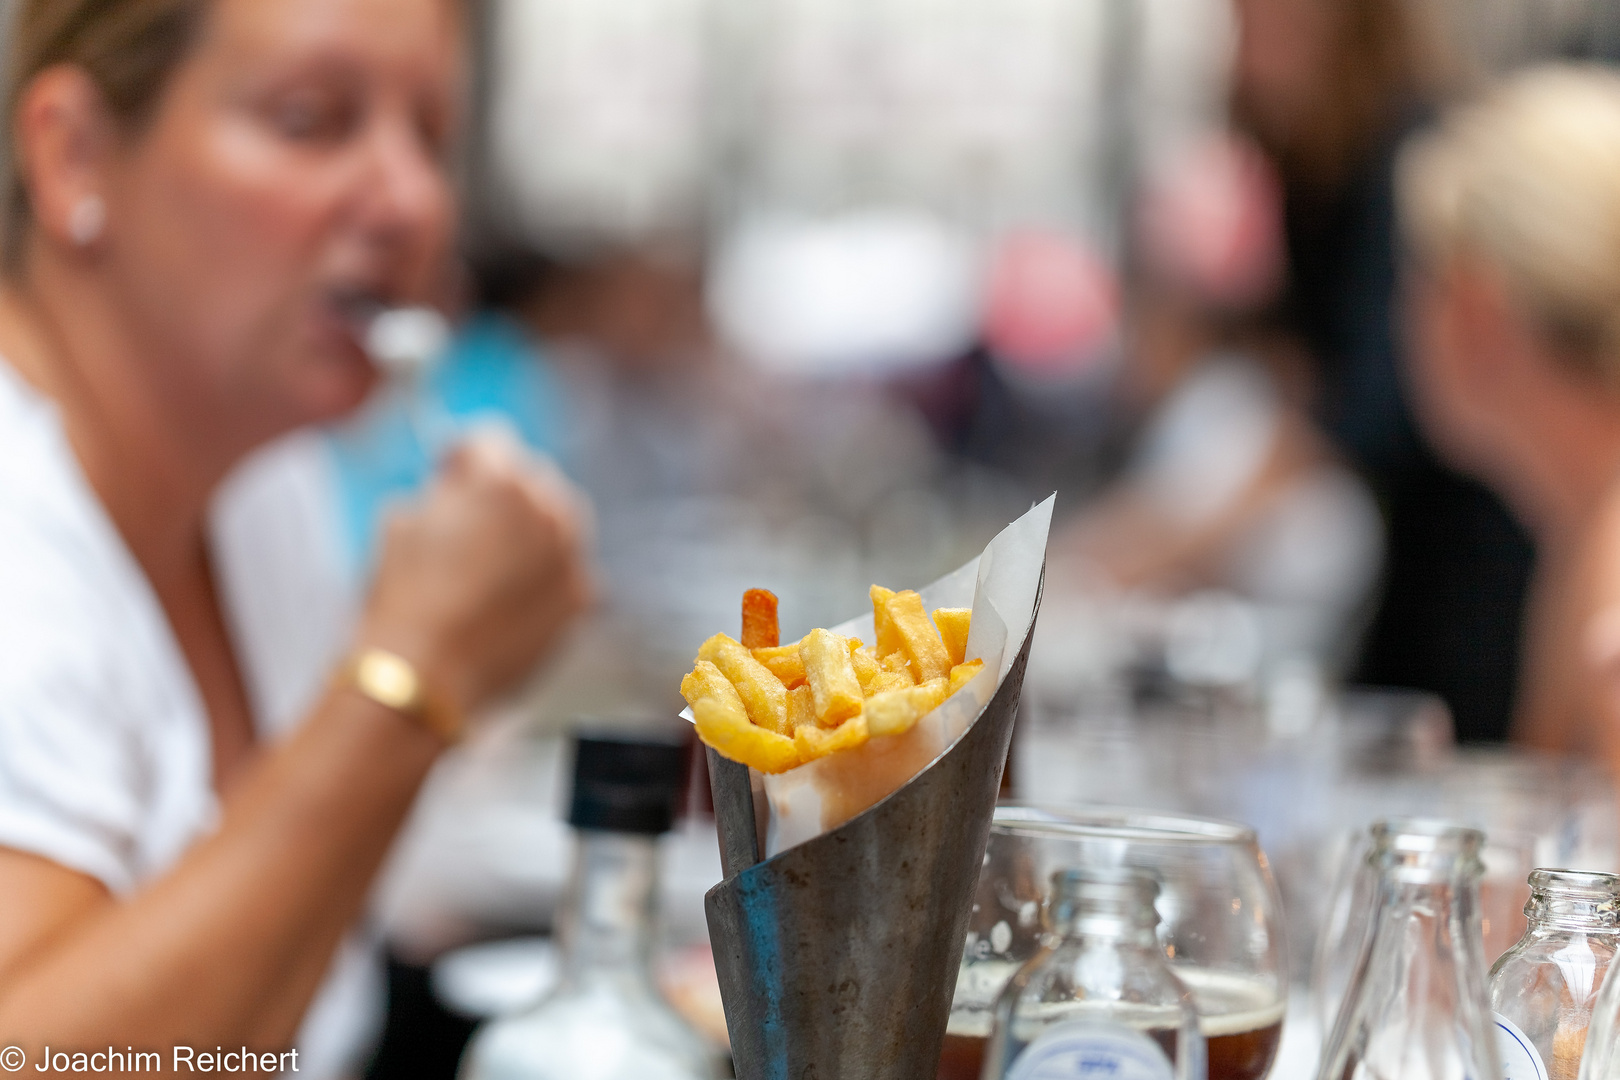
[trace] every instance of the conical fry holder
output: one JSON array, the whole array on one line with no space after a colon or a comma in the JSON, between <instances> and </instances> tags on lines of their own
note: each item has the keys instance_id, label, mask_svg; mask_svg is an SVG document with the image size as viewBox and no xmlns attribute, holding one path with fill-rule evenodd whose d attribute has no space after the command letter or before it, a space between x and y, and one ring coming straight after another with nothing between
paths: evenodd
<instances>
[{"instance_id":1,"label":"conical fry holder","mask_svg":"<svg viewBox=\"0 0 1620 1080\"><path fill-rule=\"evenodd\" d=\"M706 894L707 917L738 1079L746 1080L932 1080L939 1058L971 909L1013 729L1034 623L1033 614L1014 662L984 711L958 741L902 787L837 828L732 874Z\"/></svg>"}]
</instances>

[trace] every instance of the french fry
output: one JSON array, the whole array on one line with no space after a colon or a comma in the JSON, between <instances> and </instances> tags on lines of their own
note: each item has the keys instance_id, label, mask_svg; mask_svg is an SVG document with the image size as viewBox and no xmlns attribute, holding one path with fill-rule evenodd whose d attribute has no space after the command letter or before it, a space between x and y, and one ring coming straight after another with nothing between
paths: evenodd
<instances>
[{"instance_id":1,"label":"french fry","mask_svg":"<svg viewBox=\"0 0 1620 1080\"><path fill-rule=\"evenodd\" d=\"M867 697L890 690L907 688L915 685L910 666L901 653L896 652L879 659L880 672L865 690Z\"/></svg>"},{"instance_id":2,"label":"french fry","mask_svg":"<svg viewBox=\"0 0 1620 1080\"><path fill-rule=\"evenodd\" d=\"M913 726L920 717L913 708L910 697L911 686L876 693L866 701L863 715L869 735L876 737L899 734Z\"/></svg>"},{"instance_id":3,"label":"french fry","mask_svg":"<svg viewBox=\"0 0 1620 1080\"><path fill-rule=\"evenodd\" d=\"M817 722L823 727L832 728L861 713L864 697L852 664L850 651L843 638L825 629L814 629L804 638L800 646L807 682L813 694Z\"/></svg>"},{"instance_id":4,"label":"french fry","mask_svg":"<svg viewBox=\"0 0 1620 1080\"><path fill-rule=\"evenodd\" d=\"M762 589L749 589L743 594L742 609L741 644L750 649L772 647L780 645L780 633L778 615L778 599L772 592Z\"/></svg>"},{"instance_id":5,"label":"french fry","mask_svg":"<svg viewBox=\"0 0 1620 1080\"><path fill-rule=\"evenodd\" d=\"M985 669L983 660L963 661L971 617L970 608L940 608L927 615L916 591L894 592L876 585L871 588L877 642L869 648L858 639L818 628L796 643L780 644L775 596L763 590L749 590L743 601L743 641L719 633L705 642L680 688L692 710L700 738L723 755L764 772L782 772L818 758L860 746L872 737L902 735Z\"/></svg>"},{"instance_id":6,"label":"french fry","mask_svg":"<svg viewBox=\"0 0 1620 1080\"><path fill-rule=\"evenodd\" d=\"M790 690L805 682L805 672L803 662L800 656L800 642L794 642L790 644L751 649L754 659L759 661L769 670Z\"/></svg>"},{"instance_id":7,"label":"french fry","mask_svg":"<svg viewBox=\"0 0 1620 1080\"><path fill-rule=\"evenodd\" d=\"M746 711L741 698L736 689L715 664L705 660L698 660L690 673L683 677L681 684L681 693L690 706L702 697L715 697L728 704L734 702L737 708L743 709L746 719Z\"/></svg>"},{"instance_id":8,"label":"french fry","mask_svg":"<svg viewBox=\"0 0 1620 1080\"><path fill-rule=\"evenodd\" d=\"M703 697L691 705L698 735L708 745L724 756L766 773L785 772L803 763L794 740L750 723L744 711L731 709L717 697Z\"/></svg>"},{"instance_id":9,"label":"french fry","mask_svg":"<svg viewBox=\"0 0 1620 1080\"><path fill-rule=\"evenodd\" d=\"M952 668L949 681L949 691L952 695L974 678L984 667L984 662L981 658L961 663Z\"/></svg>"},{"instance_id":10,"label":"french fry","mask_svg":"<svg viewBox=\"0 0 1620 1080\"><path fill-rule=\"evenodd\" d=\"M831 730L819 728L813 725L799 728L795 734L794 743L797 754L806 762L840 751L855 748L868 741L869 735L864 718L858 714Z\"/></svg>"},{"instance_id":11,"label":"french fry","mask_svg":"<svg viewBox=\"0 0 1620 1080\"><path fill-rule=\"evenodd\" d=\"M898 735L910 730L921 718L944 701L950 692L948 678L938 678L917 686L898 689L877 694L867 700L864 715L869 736Z\"/></svg>"},{"instance_id":12,"label":"french fry","mask_svg":"<svg viewBox=\"0 0 1620 1080\"><path fill-rule=\"evenodd\" d=\"M802 683L788 692L788 721L795 733L802 727L808 726L815 727L817 723L813 694L809 685Z\"/></svg>"},{"instance_id":13,"label":"french fry","mask_svg":"<svg viewBox=\"0 0 1620 1080\"><path fill-rule=\"evenodd\" d=\"M920 595L910 589L893 594L885 604L893 629L901 639L903 653L910 662L913 674L920 685L937 678L947 678L952 665L939 631L928 617L923 607Z\"/></svg>"},{"instance_id":14,"label":"french fry","mask_svg":"<svg viewBox=\"0 0 1620 1080\"><path fill-rule=\"evenodd\" d=\"M882 673L883 669L875 657L864 649L858 649L851 652L850 659L852 667L864 695L870 696L872 681Z\"/></svg>"},{"instance_id":15,"label":"french fry","mask_svg":"<svg viewBox=\"0 0 1620 1080\"><path fill-rule=\"evenodd\" d=\"M942 677L916 687L913 692L913 702L918 707L919 717L926 715L945 702L952 693L948 678Z\"/></svg>"},{"instance_id":16,"label":"french fry","mask_svg":"<svg viewBox=\"0 0 1620 1080\"><path fill-rule=\"evenodd\" d=\"M724 756L766 772L781 772L796 767L802 761L792 740L754 725L749 719L741 695L714 663L700 659L682 682L681 690L692 709L696 728L700 738Z\"/></svg>"},{"instance_id":17,"label":"french fry","mask_svg":"<svg viewBox=\"0 0 1620 1080\"><path fill-rule=\"evenodd\" d=\"M749 650L726 634L715 634L700 648L698 659L711 661L735 687L746 708L748 717L753 723L769 731L790 737L792 732L787 719L787 689L775 675L755 658Z\"/></svg>"},{"instance_id":18,"label":"french fry","mask_svg":"<svg viewBox=\"0 0 1620 1080\"><path fill-rule=\"evenodd\" d=\"M784 683L789 690L805 682L804 666L800 653L802 640L772 647L752 649L753 655ZM863 646L859 638L846 638L852 658Z\"/></svg>"},{"instance_id":19,"label":"french fry","mask_svg":"<svg viewBox=\"0 0 1620 1080\"><path fill-rule=\"evenodd\" d=\"M889 691L908 689L916 685L908 672L898 672L882 671L878 676L874 678L867 690L868 703L872 697Z\"/></svg>"},{"instance_id":20,"label":"french fry","mask_svg":"<svg viewBox=\"0 0 1620 1080\"><path fill-rule=\"evenodd\" d=\"M941 608L933 611L932 619L941 637L952 665L959 665L964 662L966 645L970 626L971 608Z\"/></svg>"},{"instance_id":21,"label":"french fry","mask_svg":"<svg viewBox=\"0 0 1620 1080\"><path fill-rule=\"evenodd\" d=\"M902 649L902 641L888 613L888 602L895 595L893 591L874 584L870 589L870 596L873 606L876 635L875 652L880 659Z\"/></svg>"}]
</instances>

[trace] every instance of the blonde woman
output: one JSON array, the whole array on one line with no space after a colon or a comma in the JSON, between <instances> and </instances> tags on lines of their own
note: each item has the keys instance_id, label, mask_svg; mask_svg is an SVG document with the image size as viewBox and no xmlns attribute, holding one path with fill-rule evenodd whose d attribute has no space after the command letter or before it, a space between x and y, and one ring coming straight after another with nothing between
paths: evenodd
<instances>
[{"instance_id":1,"label":"blonde woman","mask_svg":"<svg viewBox=\"0 0 1620 1080\"><path fill-rule=\"evenodd\" d=\"M242 643L273 637L297 658L311 628L297 618L259 626L228 584L246 580L284 600L310 588L309 566L294 545L275 561L245 561L209 527L220 485L248 454L284 432L353 410L376 380L356 337L356 314L380 305L423 301L441 270L456 213L449 172L467 94L466 17L456 0L18 0L6 38L11 171L0 292L0 1045L21 1049L31 1070L55 1053L158 1052L167 1070L172 1046L261 1054L255 1061L323 1076L357 1066L364 1007L319 987L356 987L334 956L425 773L472 713L530 669L585 600L577 511L567 490L513 453L472 446L453 454L422 501L391 521L375 579L348 640L333 655L302 655L301 671L265 668ZM264 707L290 684L312 688L287 716Z\"/></svg>"},{"instance_id":2,"label":"blonde woman","mask_svg":"<svg viewBox=\"0 0 1620 1080\"><path fill-rule=\"evenodd\" d=\"M1447 455L1499 491L1535 535L1540 561L1527 628L1525 671L1514 736L1525 744L1554 750L1602 753L1620 769L1620 74L1574 65L1546 67L1521 73L1478 102L1451 113L1437 131L1407 149L1400 172L1400 198L1410 250L1409 313L1414 340L1413 378L1424 424Z\"/></svg>"}]
</instances>

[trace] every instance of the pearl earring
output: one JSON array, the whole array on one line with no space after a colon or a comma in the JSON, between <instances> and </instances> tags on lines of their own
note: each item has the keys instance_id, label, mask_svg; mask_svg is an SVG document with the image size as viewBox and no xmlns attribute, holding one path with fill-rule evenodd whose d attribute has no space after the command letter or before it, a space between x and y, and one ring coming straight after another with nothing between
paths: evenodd
<instances>
[{"instance_id":1,"label":"pearl earring","mask_svg":"<svg viewBox=\"0 0 1620 1080\"><path fill-rule=\"evenodd\" d=\"M71 209L68 224L68 233L73 242L80 247L87 247L100 238L106 222L106 207L103 199L98 195L85 195Z\"/></svg>"}]
</instances>

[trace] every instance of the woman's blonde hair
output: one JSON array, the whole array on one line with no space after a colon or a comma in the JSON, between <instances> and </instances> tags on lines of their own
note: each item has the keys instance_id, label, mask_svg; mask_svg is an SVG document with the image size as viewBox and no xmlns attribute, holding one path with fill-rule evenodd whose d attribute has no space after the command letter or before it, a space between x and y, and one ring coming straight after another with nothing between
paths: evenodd
<instances>
[{"instance_id":1,"label":"woman's blonde hair","mask_svg":"<svg viewBox=\"0 0 1620 1080\"><path fill-rule=\"evenodd\" d=\"M1475 103L1453 110L1438 130L1415 141L1402 155L1397 182L1401 211L1409 248L1422 267L1441 268L1460 256L1480 259L1499 271L1517 303L1553 345L1581 369L1620 389L1620 74L1591 65L1560 64L1533 68L1510 78Z\"/></svg>"},{"instance_id":2,"label":"woman's blonde hair","mask_svg":"<svg viewBox=\"0 0 1620 1080\"><path fill-rule=\"evenodd\" d=\"M7 141L4 147L4 221L0 239L5 269L16 270L31 217L28 190L16 160L17 149L12 124L28 86L42 72L61 63L82 68L95 83L113 117L125 130L137 130L151 116L172 74L189 49L206 8L207 0L11 0L6 14L7 48L4 74Z\"/></svg>"}]
</instances>

